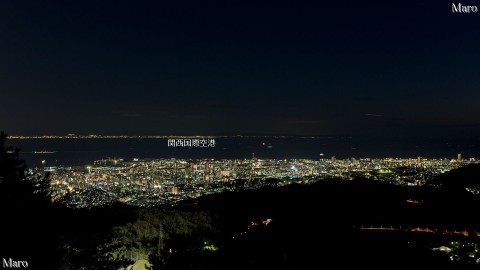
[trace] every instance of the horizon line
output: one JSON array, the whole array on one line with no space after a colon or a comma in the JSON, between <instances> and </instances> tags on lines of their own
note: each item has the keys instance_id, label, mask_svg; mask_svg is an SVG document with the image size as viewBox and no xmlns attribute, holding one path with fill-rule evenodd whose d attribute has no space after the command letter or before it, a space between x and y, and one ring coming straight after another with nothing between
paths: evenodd
<instances>
[{"instance_id":1,"label":"horizon line","mask_svg":"<svg viewBox=\"0 0 480 270\"><path fill-rule=\"evenodd\" d=\"M43 138L47 139L52 138L91 138L180 138L220 138L243 137L260 137L267 138L265 137L292 138L315 138L336 137L340 136L325 135L319 136L321 135L248 135L244 134L230 135L175 135L172 134L168 135L117 135L85 134L67 134L65 135L7 135L8 138L13 139L20 139Z\"/></svg>"}]
</instances>

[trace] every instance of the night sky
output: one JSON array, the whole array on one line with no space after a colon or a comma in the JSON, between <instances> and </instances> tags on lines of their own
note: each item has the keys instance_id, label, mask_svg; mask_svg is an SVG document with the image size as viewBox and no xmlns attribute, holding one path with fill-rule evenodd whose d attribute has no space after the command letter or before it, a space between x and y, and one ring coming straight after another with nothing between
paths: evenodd
<instances>
[{"instance_id":1,"label":"night sky","mask_svg":"<svg viewBox=\"0 0 480 270\"><path fill-rule=\"evenodd\" d=\"M242 1L10 1L0 1L0 129L12 135L54 134L157 135L231 135L236 134L346 136L424 140L439 138L480 141L480 14L452 14L451 1L387 1L379 2L347 1L313 2L279 1L258 3ZM468 0L462 3L480 5L479 1Z\"/></svg>"}]
</instances>

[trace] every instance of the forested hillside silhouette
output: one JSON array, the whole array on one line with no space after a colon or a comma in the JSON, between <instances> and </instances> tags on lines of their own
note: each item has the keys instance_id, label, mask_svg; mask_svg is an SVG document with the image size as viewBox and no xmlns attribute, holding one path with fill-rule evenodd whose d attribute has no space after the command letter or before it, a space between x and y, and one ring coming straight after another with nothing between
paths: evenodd
<instances>
[{"instance_id":1,"label":"forested hillside silhouette","mask_svg":"<svg viewBox=\"0 0 480 270\"><path fill-rule=\"evenodd\" d=\"M19 158L19 149L7 144L7 136L4 132L0 132L0 213L1 217L0 234L1 243L0 252L0 257L20 261L28 261L30 269L41 269L42 265L50 260L50 256L54 259L55 255L56 239L52 231L53 215L53 206L50 202L49 193L49 182L48 175L27 170L27 166L25 162Z\"/></svg>"}]
</instances>

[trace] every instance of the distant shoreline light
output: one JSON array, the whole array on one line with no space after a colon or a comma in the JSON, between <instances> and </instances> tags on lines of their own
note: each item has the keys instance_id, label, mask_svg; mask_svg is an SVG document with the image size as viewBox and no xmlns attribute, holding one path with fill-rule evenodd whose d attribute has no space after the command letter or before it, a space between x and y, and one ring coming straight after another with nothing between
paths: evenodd
<instances>
[{"instance_id":1,"label":"distant shoreline light","mask_svg":"<svg viewBox=\"0 0 480 270\"><path fill-rule=\"evenodd\" d=\"M9 135L8 138L11 139L170 139L193 138L290 138L319 139L325 137L315 136L302 136L280 135L262 135L264 136L256 135L194 135L78 135L72 134L70 135Z\"/></svg>"}]
</instances>

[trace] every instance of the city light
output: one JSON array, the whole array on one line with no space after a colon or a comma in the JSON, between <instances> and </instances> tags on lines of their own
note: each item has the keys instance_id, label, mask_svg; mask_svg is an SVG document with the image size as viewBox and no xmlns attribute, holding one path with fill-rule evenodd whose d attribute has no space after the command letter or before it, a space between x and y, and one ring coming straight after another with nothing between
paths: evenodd
<instances>
[{"instance_id":1,"label":"city light","mask_svg":"<svg viewBox=\"0 0 480 270\"><path fill-rule=\"evenodd\" d=\"M51 172L52 198L57 201L69 194L69 199L66 204L73 207L92 207L119 202L139 206L173 205L185 200L211 194L227 191L236 191L262 188L268 186L285 186L293 183L308 184L333 178L348 181L358 178L364 178L404 186L421 186L431 179L443 173L477 161L473 160L424 159L419 162L417 158L407 159L336 159L322 159L318 160L298 159L285 160L271 159L258 159L234 160L228 159L216 160L211 158L194 160L172 159L140 159L136 158L131 161L120 159L96 160L94 164L83 167L45 167L44 170ZM480 191L477 187L468 187L467 191L477 195ZM417 204L423 202L408 198L407 203Z\"/></svg>"}]
</instances>

